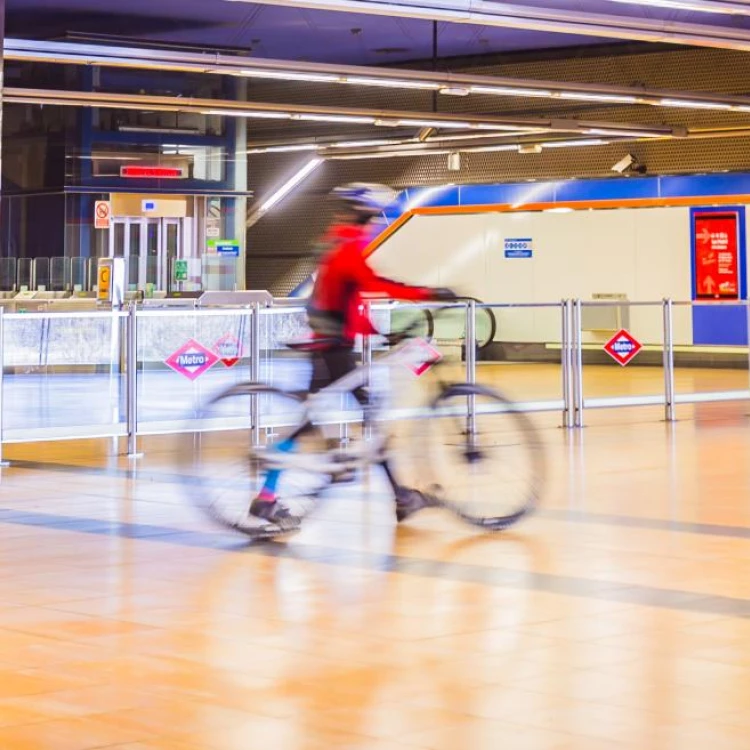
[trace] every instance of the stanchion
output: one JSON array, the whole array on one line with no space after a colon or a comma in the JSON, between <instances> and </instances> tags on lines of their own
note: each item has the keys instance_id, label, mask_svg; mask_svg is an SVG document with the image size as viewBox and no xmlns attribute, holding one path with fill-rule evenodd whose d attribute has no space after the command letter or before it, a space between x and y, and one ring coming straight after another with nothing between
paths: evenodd
<instances>
[{"instance_id":1,"label":"stanchion","mask_svg":"<svg viewBox=\"0 0 750 750\"><path fill-rule=\"evenodd\" d=\"M362 338L362 363L365 373L365 388L372 399L372 336L366 333ZM363 408L364 412L363 426L364 438L369 440L372 436L372 428L370 424L370 409L366 404ZM371 320L371 303L365 302L364 312L367 320Z\"/></svg>"},{"instance_id":2,"label":"stanchion","mask_svg":"<svg viewBox=\"0 0 750 750\"><path fill-rule=\"evenodd\" d=\"M580 428L584 426L583 413L584 406L583 399L582 347L582 306L580 298L572 302L572 329L571 336L573 347L571 359L571 367L574 417L573 426Z\"/></svg>"},{"instance_id":3,"label":"stanchion","mask_svg":"<svg viewBox=\"0 0 750 750\"><path fill-rule=\"evenodd\" d=\"M476 383L476 302L472 299L467 301L466 314L466 338L465 342L466 378L466 382L472 385ZM467 433L472 436L476 434L476 399L474 395L470 395L468 399L467 422Z\"/></svg>"},{"instance_id":4,"label":"stanchion","mask_svg":"<svg viewBox=\"0 0 750 750\"><path fill-rule=\"evenodd\" d=\"M573 427L572 385L571 376L572 345L571 338L571 307L570 300L561 300L561 358L563 405L563 427L568 429Z\"/></svg>"},{"instance_id":5,"label":"stanchion","mask_svg":"<svg viewBox=\"0 0 750 750\"><path fill-rule=\"evenodd\" d=\"M137 441L138 421L137 388L138 355L137 338L137 309L136 302L129 304L126 328L126 393L127 437L128 442L127 455L131 458L136 458L143 454L138 453Z\"/></svg>"},{"instance_id":6,"label":"stanchion","mask_svg":"<svg viewBox=\"0 0 750 750\"><path fill-rule=\"evenodd\" d=\"M256 302L252 305L250 324L250 382L257 383L260 379L261 335L260 323L261 311L260 303ZM260 443L261 430L260 425L260 405L256 394L251 394L250 399L251 437L253 447L258 447Z\"/></svg>"},{"instance_id":7,"label":"stanchion","mask_svg":"<svg viewBox=\"0 0 750 750\"><path fill-rule=\"evenodd\" d=\"M671 299L663 299L663 357L664 379L665 405L665 420L669 422L675 421L675 389L674 364L673 319L673 304Z\"/></svg>"},{"instance_id":8,"label":"stanchion","mask_svg":"<svg viewBox=\"0 0 750 750\"><path fill-rule=\"evenodd\" d=\"M4 441L4 391L5 331L4 308L0 306L0 467L5 467L9 466L9 462L5 460L3 455Z\"/></svg>"}]
</instances>

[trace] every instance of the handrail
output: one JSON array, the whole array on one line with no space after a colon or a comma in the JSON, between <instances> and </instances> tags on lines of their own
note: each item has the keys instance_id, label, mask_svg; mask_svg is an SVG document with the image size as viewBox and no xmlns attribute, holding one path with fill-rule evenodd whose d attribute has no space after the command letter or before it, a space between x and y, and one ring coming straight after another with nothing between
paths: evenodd
<instances>
[{"instance_id":1,"label":"handrail","mask_svg":"<svg viewBox=\"0 0 750 750\"><path fill-rule=\"evenodd\" d=\"M715 306L745 308L750 322L750 303L746 300L598 300L565 299L555 302L488 302L458 301L445 305L432 302L408 303L410 307L423 308L445 307L464 311L465 319L459 338L464 344L465 359L464 378L475 383L479 371L475 346L465 344L476 340L476 310L493 308L500 317L503 310L557 309L559 316L559 344L561 372L561 399L547 398L515 404L517 409L532 412L561 410L562 425L568 428L583 428L585 410L645 406L663 406L665 421L676 419L675 410L680 405L750 399L750 388L704 392L675 392L675 360L685 349L674 341L674 308ZM241 359L253 378L262 379L262 354L267 346L263 336L274 342L278 326L259 326L262 317L295 316L304 314L305 306L285 303L274 306L232 306L212 308L153 308L132 302L128 310L107 308L68 311L47 309L22 313L6 312L0 304L0 405L7 396L8 378L2 379L2 371L12 376L14 362L9 356L15 325L20 335L28 321L41 321L45 346L53 341L54 321L77 320L110 320L111 353L102 354L126 385L118 391L126 407L120 411L127 416L127 424L54 426L27 429L14 426L9 430L0 410L0 462L4 443L75 437L128 436L128 454L138 455L138 437L160 431L171 432L183 430L175 423L170 427L165 420L141 423L138 417L138 368L144 356L138 352L147 336L138 336L138 326L148 319L195 320L195 332L222 329L224 324L207 322L227 318L243 321L236 335L243 341ZM586 392L584 380L584 351L589 356L591 347L601 348L603 343L583 341L582 312L590 307L660 308L662 338L643 347L644 353L650 352L649 363L660 357L664 375L661 392L641 395L597 396ZM268 420L254 408L244 418L255 442L261 441ZM373 312L396 311L401 307L398 302L374 300L367 303ZM363 364L372 367L372 343L367 339L362 350ZM750 360L750 347L722 347L722 353L741 354ZM195 334L205 349L216 345L213 333ZM470 430L481 407L470 401L468 414ZM394 419L408 413L400 408L389 412ZM226 421L225 429L237 429L235 417ZM556 331L553 345L544 345L548 352L558 349ZM45 356L34 368L51 366ZM164 323L164 331L173 331L172 323ZM120 326L123 319L128 319L128 326ZM149 364L159 365L159 356ZM194 393L204 393L202 384Z\"/></svg>"}]
</instances>

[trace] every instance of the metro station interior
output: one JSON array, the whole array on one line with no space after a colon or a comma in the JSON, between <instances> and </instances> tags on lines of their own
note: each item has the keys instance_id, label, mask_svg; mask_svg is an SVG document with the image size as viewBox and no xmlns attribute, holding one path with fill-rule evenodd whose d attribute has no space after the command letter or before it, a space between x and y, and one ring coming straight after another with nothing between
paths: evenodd
<instances>
[{"instance_id":1,"label":"metro station interior","mask_svg":"<svg viewBox=\"0 0 750 750\"><path fill-rule=\"evenodd\" d=\"M3 49L0 226L0 750L462 750L705 750L746 750L750 746L749 573L750 325L747 244L750 183L750 1L737 0L136 0L114 5L88 0L0 0ZM338 391L302 401L310 383L309 302L333 217L331 190L355 183L388 187L394 199L377 212L362 259L377 275L422 288L456 292L447 304L368 299L362 307L378 333L357 336L352 354L372 398L367 404ZM316 459L355 466L352 481L334 472L296 533L250 539L244 526L256 489L247 478L278 446L296 460L286 438L312 403L326 449ZM466 490L475 479L482 499L436 501L405 520L393 513L391 477L374 457L379 431L400 483L425 497ZM529 505L498 530L475 515L515 489L514 458L533 443ZM430 447L442 440L449 448L470 440L465 465L442 485L429 478L451 470ZM408 322L430 361L398 359L397 332ZM445 393L459 394L458 435L447 440L440 405ZM225 521L217 505L231 497L242 520ZM487 433L498 463L472 441Z\"/></svg>"}]
</instances>

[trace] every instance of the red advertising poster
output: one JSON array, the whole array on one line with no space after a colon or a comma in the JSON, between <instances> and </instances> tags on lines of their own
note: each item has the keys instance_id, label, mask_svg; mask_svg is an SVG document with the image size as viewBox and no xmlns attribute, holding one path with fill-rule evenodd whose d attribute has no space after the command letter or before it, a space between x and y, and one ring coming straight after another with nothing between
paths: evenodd
<instances>
[{"instance_id":1,"label":"red advertising poster","mask_svg":"<svg viewBox=\"0 0 750 750\"><path fill-rule=\"evenodd\" d=\"M694 216L694 235L695 299L739 299L739 289L738 216L736 212L696 212Z\"/></svg>"}]
</instances>

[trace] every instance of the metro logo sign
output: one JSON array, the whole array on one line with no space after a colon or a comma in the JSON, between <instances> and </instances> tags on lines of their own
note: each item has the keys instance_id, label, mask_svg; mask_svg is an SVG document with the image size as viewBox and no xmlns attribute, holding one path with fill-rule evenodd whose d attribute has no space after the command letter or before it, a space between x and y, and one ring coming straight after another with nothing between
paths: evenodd
<instances>
[{"instance_id":1,"label":"metro logo sign","mask_svg":"<svg viewBox=\"0 0 750 750\"><path fill-rule=\"evenodd\" d=\"M178 373L194 381L218 362L219 358L212 352L193 339L191 339L165 360L165 364Z\"/></svg>"},{"instance_id":2,"label":"metro logo sign","mask_svg":"<svg viewBox=\"0 0 750 750\"><path fill-rule=\"evenodd\" d=\"M424 339L417 338L409 342L403 349L401 353L401 360L402 364L412 371L414 375L420 376L436 363L442 358L441 352Z\"/></svg>"},{"instance_id":3,"label":"metro logo sign","mask_svg":"<svg viewBox=\"0 0 750 750\"><path fill-rule=\"evenodd\" d=\"M218 355L223 365L228 368L232 367L239 361L242 356L242 345L239 339L231 334L227 333L217 340L214 346L214 350Z\"/></svg>"},{"instance_id":4,"label":"metro logo sign","mask_svg":"<svg viewBox=\"0 0 750 750\"><path fill-rule=\"evenodd\" d=\"M611 338L604 346L604 350L617 362L622 366L627 365L638 353L643 346L627 331L622 329Z\"/></svg>"}]
</instances>

